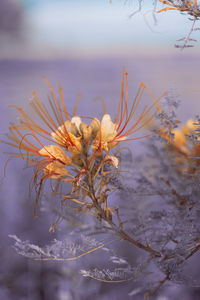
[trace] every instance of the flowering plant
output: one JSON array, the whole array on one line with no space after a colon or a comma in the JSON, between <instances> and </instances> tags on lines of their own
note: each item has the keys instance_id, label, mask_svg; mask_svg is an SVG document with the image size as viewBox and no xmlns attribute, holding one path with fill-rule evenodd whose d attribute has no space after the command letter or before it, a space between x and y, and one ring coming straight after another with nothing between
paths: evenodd
<instances>
[{"instance_id":1,"label":"flowering plant","mask_svg":"<svg viewBox=\"0 0 200 300\"><path fill-rule=\"evenodd\" d=\"M192 21L192 25L186 37L181 38L177 40L177 42L181 42L183 44L175 44L175 47L183 50L185 48L189 48L194 46L193 42L197 42L197 38L192 38L192 34L193 34L198 31L199 31L199 28L195 26L197 21L199 20L200 14L200 4L198 0L192 0L194 1L186 0L158 0L165 5L169 5L168 6L161 9L156 12L159 13L170 11L178 11L182 14L186 14L189 15L189 20Z\"/></svg>"},{"instance_id":2,"label":"flowering plant","mask_svg":"<svg viewBox=\"0 0 200 300\"><path fill-rule=\"evenodd\" d=\"M15 107L22 116L18 125L12 123L9 128L11 134L6 136L11 140L6 143L19 149L19 153L13 153L11 157L20 157L28 161L26 162L35 168L33 182L40 180L39 188L37 192L36 203L37 204L44 181L48 179L55 179L71 183L72 187L71 194L63 197L75 202L85 209L83 210L91 215L91 210L96 216L112 223L112 218L114 211L108 205L107 200L109 191L115 189L109 187L112 178L116 173L121 174L118 169L119 161L117 154L120 149L111 154L111 152L123 141L142 139L155 134L154 132L139 137L132 136L151 122L154 116L160 100L162 96L149 106L145 105L141 113L135 118L137 109L146 87L141 83L136 96L129 110L128 107L128 75L124 69L123 74L120 98L116 117L113 123L109 114L104 113L101 122L96 118L87 117L91 122L89 125L82 121L81 117L76 115L76 106L71 120L64 102L62 88L59 86L60 99L60 103L47 79L45 78L54 99L49 99L51 111L43 104L41 104L35 91L31 105L43 123L43 127L38 124L20 107ZM113 169L108 171L105 170L107 165L111 165ZM86 201L86 195L90 200L90 202ZM48 144L44 144L47 140Z\"/></svg>"},{"instance_id":3,"label":"flowering plant","mask_svg":"<svg viewBox=\"0 0 200 300\"><path fill-rule=\"evenodd\" d=\"M145 105L141 112L137 114L142 97L146 88L145 83L140 84L138 91L131 105L128 102L128 74L123 70L120 99L114 120L105 110L101 120L94 117L84 117L76 114L77 104L74 109L74 113L70 115L64 103L62 88L59 87L60 101L56 96L47 79L45 79L51 91L52 96L49 100L50 109L40 102L35 91L31 105L43 124L37 122L20 107L15 106L21 116L18 124L11 123L6 143L19 151L10 154L10 159L16 157L22 158L34 169L33 184L36 188L36 196L35 207L39 206L39 201L42 197L42 189L46 181L53 181L70 186L70 193L62 192L58 194L64 208L64 203L70 203L76 213L91 216L99 225L99 229L94 228L99 233L108 233L116 236L116 239L101 243L97 243L88 236L80 235L83 245L79 246L73 245L69 246L65 240L61 242L56 241L49 247L43 249L28 242L23 242L14 235L15 245L18 252L27 257L39 260L74 260L83 256L101 249L110 253L111 259L114 263L126 265L122 268L117 268L113 271L96 269L91 271L81 270L82 275L107 282L122 282L138 278L152 261L164 276L159 283L146 293L146 298L154 293L167 281L175 282L181 273L181 268L199 249L199 231L196 225L199 215L199 205L197 200L199 192L198 162L199 152L199 122L190 121L180 129L172 129L178 122L172 118L168 118L159 102L166 93L149 105ZM128 262L114 254L106 245L121 240L125 240L136 248L143 250L148 256L143 263L136 267L132 267ZM142 158L135 159L132 170L130 160L123 158L121 144L130 140L140 140L150 136L151 148L153 153ZM161 129L156 125L154 130L146 134L140 134L141 129L152 128L153 120L156 114L162 124ZM117 190L124 201L120 201L119 206L112 204L111 194ZM130 175L130 186L121 180L124 174ZM67 258L63 257L63 249L70 251L74 255ZM125 173L121 166L127 161L130 169ZM54 233L57 223L51 226L50 231ZM157 145L161 140L163 147ZM182 236L188 231L187 238ZM151 195L156 195L152 202Z\"/></svg>"}]
</instances>

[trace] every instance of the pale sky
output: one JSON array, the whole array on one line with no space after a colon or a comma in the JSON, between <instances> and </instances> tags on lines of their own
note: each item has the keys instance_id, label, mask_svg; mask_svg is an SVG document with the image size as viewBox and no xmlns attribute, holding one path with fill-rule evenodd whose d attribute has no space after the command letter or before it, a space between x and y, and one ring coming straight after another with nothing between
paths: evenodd
<instances>
[{"instance_id":1,"label":"pale sky","mask_svg":"<svg viewBox=\"0 0 200 300\"><path fill-rule=\"evenodd\" d=\"M171 51L177 39L181 38L189 31L191 24L187 17L182 15L178 12L172 11L160 14L156 14L157 20L157 24L155 25L152 17L153 1L148 0L144 1L143 7L142 11L129 18L130 14L138 8L138 1L112 0L112 4L107 0L16 0L24 6L25 20L24 34L26 39L26 46L28 45L32 54L49 56L54 55L68 56L73 55L79 56L86 55L113 55L128 54L133 52L148 51ZM164 6L160 3L157 7L161 8ZM20 49L20 44L15 47Z\"/></svg>"}]
</instances>

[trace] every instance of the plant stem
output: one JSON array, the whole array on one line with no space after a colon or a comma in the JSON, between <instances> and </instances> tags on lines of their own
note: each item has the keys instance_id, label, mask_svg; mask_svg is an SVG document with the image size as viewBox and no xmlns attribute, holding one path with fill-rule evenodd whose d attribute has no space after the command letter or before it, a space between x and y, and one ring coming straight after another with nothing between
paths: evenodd
<instances>
[{"instance_id":1,"label":"plant stem","mask_svg":"<svg viewBox=\"0 0 200 300\"><path fill-rule=\"evenodd\" d=\"M118 231L123 239L128 241L133 244L137 247L144 250L145 251L150 253L155 257L161 257L161 253L158 252L154 250L149 246L146 246L139 242L135 240L131 237L125 232L122 230Z\"/></svg>"},{"instance_id":2,"label":"plant stem","mask_svg":"<svg viewBox=\"0 0 200 300\"><path fill-rule=\"evenodd\" d=\"M149 246L146 246L139 242L135 240L131 237L123 230L116 225L112 220L107 217L104 211L98 203L98 202L95 195L92 178L88 178L89 180L89 187L90 193L89 195L93 202L93 204L99 217L105 220L115 231L123 240L126 240L134 245L139 248L149 253L155 257L159 257L163 256L158 252L154 250Z\"/></svg>"},{"instance_id":3,"label":"plant stem","mask_svg":"<svg viewBox=\"0 0 200 300\"><path fill-rule=\"evenodd\" d=\"M159 283L155 288L144 295L144 299L146 299L150 297L152 295L157 291L158 291L163 284L168 280L170 280L169 275L168 273L165 278L159 282Z\"/></svg>"}]
</instances>

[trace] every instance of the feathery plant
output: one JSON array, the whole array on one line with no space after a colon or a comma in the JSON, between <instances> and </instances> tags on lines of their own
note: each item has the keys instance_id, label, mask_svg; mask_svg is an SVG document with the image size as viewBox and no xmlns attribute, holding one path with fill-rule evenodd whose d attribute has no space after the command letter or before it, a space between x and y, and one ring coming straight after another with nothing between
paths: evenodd
<instances>
[{"instance_id":1,"label":"feathery plant","mask_svg":"<svg viewBox=\"0 0 200 300\"><path fill-rule=\"evenodd\" d=\"M192 0L194 1L186 0L160 0L158 1L168 6L157 11L157 13L168 12L166 11L174 10L178 11L182 14L186 14L189 15L189 19L192 23L192 25L189 32L186 37L181 38L176 41L180 42L174 46L181 49L187 48L194 47L194 43L198 42L197 41L196 39L192 38L192 34L196 33L195 32L200 30L200 28L195 26L198 20L199 22L200 12L200 4L199 0Z\"/></svg>"},{"instance_id":2,"label":"feathery plant","mask_svg":"<svg viewBox=\"0 0 200 300\"><path fill-rule=\"evenodd\" d=\"M22 255L35 260L72 261L99 251L105 252L112 265L112 269L98 267L80 271L82 275L105 282L119 282L133 281L140 285L140 290L147 298L159 289L165 282L184 283L198 285L198 281L184 271L190 260L200 249L199 214L199 190L200 124L199 119L189 121L179 129L175 114L176 102L170 95L163 94L141 110L140 105L146 86L142 82L133 101L129 105L128 96L128 74L123 71L120 97L114 122L104 108L104 113L101 121L93 117L85 117L77 115L77 108L79 97L71 116L66 107L61 86L59 86L59 100L56 96L49 82L45 79L53 96L49 100L49 108L40 102L35 91L31 105L43 125L38 123L20 107L14 106L19 112L21 116L18 124L11 123L5 143L18 150L10 154L9 160L16 157L24 159L29 167L33 167L32 187L36 189L35 216L38 212L39 206L44 205L44 187L46 182L55 182L52 193L59 205L54 202L52 210L57 219L49 231L54 232L60 221L65 219L69 226L69 235L61 240L54 240L52 244L42 248L27 241L21 241L17 236L11 236L15 241L15 249ZM148 140L146 153L133 159L131 154L121 145L131 140ZM110 246L126 241L134 252L137 248L141 256L133 266L131 257L122 257ZM70 187L70 193L58 189L62 185ZM152 265L158 282L152 280ZM147 134L140 134L142 129L149 129ZM118 200L118 206L112 196L113 192ZM161 98L164 104L160 105ZM103 237L102 241L97 237ZM76 235L76 239L71 238Z\"/></svg>"},{"instance_id":3,"label":"feathery plant","mask_svg":"<svg viewBox=\"0 0 200 300\"><path fill-rule=\"evenodd\" d=\"M198 40L194 37L195 33L200 32L200 27L196 26L199 20L200 16L200 4L199 0L192 0L194 1L188 0L154 0L156 1L152 1L152 15L155 26L157 24L157 20L156 15L161 13L166 12L173 10L178 11L182 14L187 15L190 17L188 18L192 23L191 27L187 35L177 40L178 43L174 44L176 48L180 48L182 50L186 48L189 48L194 47ZM144 1L143 0L139 0L134 2L135 5L136 3L137 8L131 13L129 15L130 18L134 16L136 14L142 11L143 5L144 5ZM164 8L158 9L157 8L159 3L164 5ZM151 27L145 17L146 22L150 29L151 29ZM127 0L123 2L127 5Z\"/></svg>"}]
</instances>

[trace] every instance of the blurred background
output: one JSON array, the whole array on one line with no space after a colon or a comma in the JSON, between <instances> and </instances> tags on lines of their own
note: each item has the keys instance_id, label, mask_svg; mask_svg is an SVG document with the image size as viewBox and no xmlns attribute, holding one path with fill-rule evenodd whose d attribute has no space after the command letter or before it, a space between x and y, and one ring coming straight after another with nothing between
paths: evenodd
<instances>
[{"instance_id":1,"label":"blurred background","mask_svg":"<svg viewBox=\"0 0 200 300\"><path fill-rule=\"evenodd\" d=\"M40 99L45 102L49 91L41 75L46 76L56 92L60 81L62 85L65 99L68 109L72 110L78 94L82 94L78 114L101 117L102 111L100 104L94 101L97 97L101 97L105 100L108 111L117 105L120 93L123 65L129 74L129 95L135 95L138 84L143 81L157 98L165 91L171 91L180 101L180 106L177 113L180 120L184 121L195 116L198 112L200 91L199 82L200 59L199 54L200 42L193 48L186 49L182 51L173 47L177 40L187 35L191 27L191 22L187 17L176 12L170 12L157 15L153 12L153 1L144 1L141 11L129 17L138 9L139 1L107 0L98 1L92 0L0 0L0 58L1 140L9 125L9 121L17 120L17 112L7 106L14 105L22 106L30 113L29 102L35 89ZM58 299L62 300L81 299L119 299L131 291L131 287L115 288L91 281L84 281L79 272L79 265L62 266L55 264L47 264L36 262L31 262L17 255L12 248L12 241L8 239L8 234L15 234L36 244L46 244L56 237L48 232L52 217L44 213L38 220L33 220L33 199L28 198L29 181L32 176L31 170L22 171L22 162L17 160L11 161L6 170L6 176L4 176L4 167L7 158L2 152L12 151L6 145L1 144L1 203L0 210L1 240L0 253L2 258L0 276L0 299ZM171 300L179 298L186 299L199 299L194 290L189 291L179 287L172 287L159 296L154 297L159 300ZM69 276L65 276L69 270L74 270L73 281ZM81 293L87 286L87 291L85 295ZM163 6L157 3L157 7L162 8ZM79 291L74 287L80 287Z\"/></svg>"}]
</instances>

